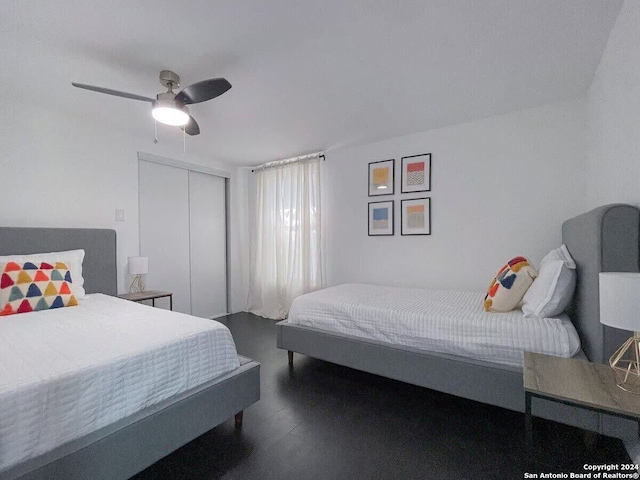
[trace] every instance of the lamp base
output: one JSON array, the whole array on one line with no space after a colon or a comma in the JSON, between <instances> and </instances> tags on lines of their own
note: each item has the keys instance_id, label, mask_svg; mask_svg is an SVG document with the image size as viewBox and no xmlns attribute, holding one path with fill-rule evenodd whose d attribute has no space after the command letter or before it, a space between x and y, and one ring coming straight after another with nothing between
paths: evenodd
<instances>
[{"instance_id":1,"label":"lamp base","mask_svg":"<svg viewBox=\"0 0 640 480\"><path fill-rule=\"evenodd\" d=\"M628 392L640 395L640 332L634 332L634 336L628 339L612 356L609 362L612 369L613 369L616 381L618 387Z\"/></svg>"},{"instance_id":2,"label":"lamp base","mask_svg":"<svg viewBox=\"0 0 640 480\"><path fill-rule=\"evenodd\" d=\"M142 278L142 275L138 274L136 275L135 275L130 287L130 293L140 293L144 291L145 287L145 285Z\"/></svg>"}]
</instances>

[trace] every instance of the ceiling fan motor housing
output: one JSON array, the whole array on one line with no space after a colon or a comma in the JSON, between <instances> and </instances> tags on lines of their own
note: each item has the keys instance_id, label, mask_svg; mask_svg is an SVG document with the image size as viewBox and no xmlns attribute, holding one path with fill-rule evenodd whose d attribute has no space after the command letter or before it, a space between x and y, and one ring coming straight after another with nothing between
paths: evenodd
<instances>
[{"instance_id":1,"label":"ceiling fan motor housing","mask_svg":"<svg viewBox=\"0 0 640 480\"><path fill-rule=\"evenodd\" d=\"M177 95L171 92L166 92L157 94L156 98L157 98L153 105L156 107L161 107L172 108L182 110L188 113L188 110L184 103L174 99Z\"/></svg>"}]
</instances>

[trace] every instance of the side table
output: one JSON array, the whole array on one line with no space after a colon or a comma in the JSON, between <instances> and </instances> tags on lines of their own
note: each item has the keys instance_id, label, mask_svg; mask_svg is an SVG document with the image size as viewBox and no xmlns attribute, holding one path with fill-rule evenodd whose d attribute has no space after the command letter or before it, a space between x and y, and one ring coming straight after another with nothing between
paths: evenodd
<instances>
[{"instance_id":1,"label":"side table","mask_svg":"<svg viewBox=\"0 0 640 480\"><path fill-rule=\"evenodd\" d=\"M531 445L532 439L532 424L531 401L532 397L537 397L598 412L638 421L638 430L640 435L640 396L622 390L616 384L613 372L609 366L578 359L566 358L528 352L525 352L523 374L526 410L525 425L527 440Z\"/></svg>"},{"instance_id":2,"label":"side table","mask_svg":"<svg viewBox=\"0 0 640 480\"><path fill-rule=\"evenodd\" d=\"M150 290L152 291L145 291L137 293L131 293L121 294L117 297L127 300L137 302L141 302L147 300L151 300L154 307L155 307L155 299L169 297L170 306L170 310L173 310L173 292L156 291Z\"/></svg>"}]
</instances>

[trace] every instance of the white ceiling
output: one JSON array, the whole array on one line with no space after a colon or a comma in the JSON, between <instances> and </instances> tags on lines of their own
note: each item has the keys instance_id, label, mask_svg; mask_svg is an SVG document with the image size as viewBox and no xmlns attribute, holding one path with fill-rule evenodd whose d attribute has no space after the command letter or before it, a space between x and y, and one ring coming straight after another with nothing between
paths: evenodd
<instances>
[{"instance_id":1,"label":"white ceiling","mask_svg":"<svg viewBox=\"0 0 640 480\"><path fill-rule=\"evenodd\" d=\"M4 92L90 118L94 117L153 139L149 104L74 89L69 83L76 81L151 96L163 90L156 77L161 69L172 69L181 75L183 86L210 77L226 77L234 87L219 98L190 108L203 133L189 141L189 149L219 160L246 165L437 128L584 94L589 86L623 0L415 0L392 1L368 0L188 0L121 0L99 1L2 0L0 7L0 78Z\"/></svg>"}]
</instances>

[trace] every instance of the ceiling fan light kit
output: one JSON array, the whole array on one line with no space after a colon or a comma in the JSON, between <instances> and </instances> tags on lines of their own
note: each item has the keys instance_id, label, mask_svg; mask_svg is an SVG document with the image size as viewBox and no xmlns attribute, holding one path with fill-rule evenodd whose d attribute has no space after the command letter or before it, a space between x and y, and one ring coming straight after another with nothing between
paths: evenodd
<instances>
[{"instance_id":1,"label":"ceiling fan light kit","mask_svg":"<svg viewBox=\"0 0 640 480\"><path fill-rule=\"evenodd\" d=\"M162 93L157 95L157 99L153 104L152 115L154 119L161 123L173 126L184 126L189 122L190 116L186 106L175 100L175 94L167 92L168 93Z\"/></svg>"},{"instance_id":2,"label":"ceiling fan light kit","mask_svg":"<svg viewBox=\"0 0 640 480\"><path fill-rule=\"evenodd\" d=\"M172 90L180 86L180 77L172 71L166 70L162 70L159 76L159 80L161 84L169 90L167 92L158 94L156 100L153 104L152 115L157 122L172 126L185 126L189 121L189 114L187 108L184 103L175 100L176 95Z\"/></svg>"},{"instance_id":3,"label":"ceiling fan light kit","mask_svg":"<svg viewBox=\"0 0 640 480\"><path fill-rule=\"evenodd\" d=\"M155 120L164 124L180 127L186 133L190 135L197 135L201 132L198 124L190 114L186 105L200 103L214 98L224 93L231 88L231 84L224 78L218 78L201 81L186 87L176 94L172 90L180 86L180 77L175 73L169 70L161 70L159 77L160 83L167 88L167 92L159 93L155 99L125 92L89 85L72 82L75 87L115 96L153 103L152 115Z\"/></svg>"},{"instance_id":4,"label":"ceiling fan light kit","mask_svg":"<svg viewBox=\"0 0 640 480\"><path fill-rule=\"evenodd\" d=\"M161 123L172 126L183 126L187 124L189 120L189 116L188 113L174 107L159 106L155 106L152 111L152 115L154 119Z\"/></svg>"}]
</instances>

